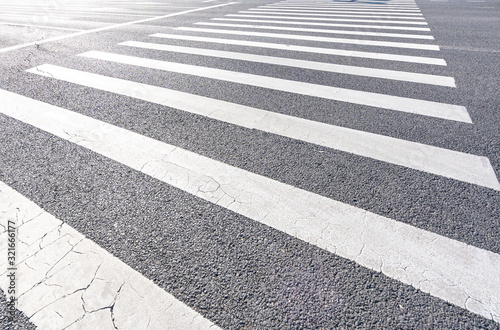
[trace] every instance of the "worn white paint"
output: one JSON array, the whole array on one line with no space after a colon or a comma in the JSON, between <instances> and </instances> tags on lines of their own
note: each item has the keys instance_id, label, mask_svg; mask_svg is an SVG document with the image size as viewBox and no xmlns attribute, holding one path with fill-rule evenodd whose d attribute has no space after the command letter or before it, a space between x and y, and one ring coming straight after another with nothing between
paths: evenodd
<instances>
[{"instance_id":1,"label":"worn white paint","mask_svg":"<svg viewBox=\"0 0 500 330\"><path fill-rule=\"evenodd\" d=\"M121 329L217 329L215 325L106 251L84 236L2 182L0 182L0 254L7 256L7 221L15 221L17 229L17 306L39 329ZM2 273L0 279L0 287L7 293L6 258L1 258L0 262ZM11 105L10 100L4 100L2 106Z\"/></svg>"},{"instance_id":2,"label":"worn white paint","mask_svg":"<svg viewBox=\"0 0 500 330\"><path fill-rule=\"evenodd\" d=\"M198 197L281 231L405 283L439 298L500 323L500 255L396 221L223 163L200 155L67 110L6 91L0 91L0 111L6 115L29 124L137 170ZM80 284L89 284L90 278ZM69 244L62 240L60 246Z\"/></svg>"}]
</instances>

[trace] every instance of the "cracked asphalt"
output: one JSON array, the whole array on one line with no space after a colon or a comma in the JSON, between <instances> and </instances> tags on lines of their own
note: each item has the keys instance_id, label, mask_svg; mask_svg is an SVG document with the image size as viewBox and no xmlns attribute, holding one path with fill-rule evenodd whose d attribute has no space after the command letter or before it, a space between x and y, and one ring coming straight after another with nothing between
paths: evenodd
<instances>
[{"instance_id":1,"label":"cracked asphalt","mask_svg":"<svg viewBox=\"0 0 500 330\"><path fill-rule=\"evenodd\" d=\"M258 130L247 128L149 102L30 73L24 71L46 63L200 95L292 116L487 157L498 178L500 174L500 83L499 0L477 3L461 1L438 2L426 0L416 1L441 50L437 57L446 59L447 67L275 50L169 39L169 44L257 54L349 65L434 74L456 78L457 89L234 60L118 46L125 41L160 42L148 36L154 33L188 34L173 29L277 1L249 0L230 5L78 36L0 53L0 88L78 113L173 146L172 155L182 149L279 182L491 252L500 254L500 195L498 191ZM375 271L237 212L245 201L245 186L228 189L215 178L207 177L194 184L188 169L177 185L164 182L170 177L155 171L155 159L133 168L81 145L78 137L65 139L0 113L0 180L64 223L89 240L221 328L236 329L444 328L451 329L499 329L499 324ZM75 56L91 49L311 83L421 99L466 106L474 125L256 87ZM91 310L107 319L124 285L119 279L114 282L110 297L86 309L94 297L83 293L93 285L102 263L97 260L89 265L91 276L83 283L73 283L83 315ZM73 32L0 25L0 48ZM88 29L144 18L97 15L69 22L49 21L63 28ZM32 284L56 284L71 277L71 252L79 244L75 242L58 251L61 257L53 265L68 257L67 267ZM5 292L0 295L0 327L6 329L35 329L27 316L18 310L15 324L7 321ZM159 1L177 6L159 13L154 6L136 9L157 16L225 2ZM394 54L425 56L424 50L389 49ZM264 223L269 214L264 208L256 213ZM304 40L292 43L307 46L319 46L315 42ZM363 51L381 52L380 47L362 46ZM334 46L348 50L359 50L351 45ZM111 315L111 326L120 329ZM241 40L263 41L247 36ZM193 193L185 191L191 184Z\"/></svg>"}]
</instances>

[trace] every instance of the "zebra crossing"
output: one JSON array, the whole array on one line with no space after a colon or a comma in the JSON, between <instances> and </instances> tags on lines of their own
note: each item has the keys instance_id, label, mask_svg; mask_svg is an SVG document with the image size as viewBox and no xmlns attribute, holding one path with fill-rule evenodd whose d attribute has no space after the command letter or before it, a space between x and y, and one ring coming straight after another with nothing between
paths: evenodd
<instances>
[{"instance_id":1,"label":"zebra crossing","mask_svg":"<svg viewBox=\"0 0 500 330\"><path fill-rule=\"evenodd\" d=\"M334 3L326 1L285 0L195 23L191 26L177 26L170 33L160 32L144 36L144 40L125 40L110 51L90 50L75 57L95 69L87 70L48 63L26 70L26 74L51 82L59 82L158 105L162 112L178 111L242 129L250 136L259 132L307 144L307 148L322 147L380 162L382 167L398 166L436 178L498 193L500 186L496 173L487 157L333 124L232 100L199 94L164 84L112 76L96 68L114 64L122 69L178 75L187 81L205 80L222 89L234 86L326 102L334 102L336 107L360 107L366 111L385 111L403 116L419 116L422 120L452 122L458 125L475 125L469 111L463 105L346 87L334 79L323 84L289 76L274 75L275 71L261 73L232 70L217 61L241 61L251 66L255 64L345 76L349 79L374 79L411 85L443 88L443 95L456 87L454 77L412 70L416 65L437 67L441 73L446 71L446 64L422 14L413 1L390 1L382 9L378 3ZM117 163L205 202L299 240L447 302L496 322L500 322L500 255L447 236L387 217L316 192L305 185L299 186L112 123L39 100L0 89L1 113ZM42 329L57 323L59 328L114 327L134 328L148 320L146 327L161 328L174 321L177 328L231 327L231 323L221 323L219 317L171 295L75 230L1 182L3 222L16 217L23 219L19 231L23 251L19 266L21 277L31 279L27 283L19 282L22 294L17 307ZM178 61L175 56L197 56L213 60L211 65ZM379 62L409 65L407 70L376 67ZM335 60L339 59L366 61L366 67ZM107 296L92 300L101 288ZM327 56L327 62L307 56ZM130 304L142 302L133 313ZM36 233L37 227L46 227L47 232ZM78 279L69 285L68 276ZM324 35L345 35L340 39ZM2 290L7 287L3 275ZM158 299L145 299L149 295Z\"/></svg>"},{"instance_id":2,"label":"zebra crossing","mask_svg":"<svg viewBox=\"0 0 500 330\"><path fill-rule=\"evenodd\" d=\"M26 314L32 315L31 322L42 328L76 328L140 328L146 319L157 327L196 328L218 328L213 324L205 319L91 241L0 181L0 190L2 206L1 210L5 215L2 219L15 219L20 220L21 261L29 276L22 278L18 303ZM2 244L8 241L2 236ZM145 299L144 294L148 295L151 299Z\"/></svg>"}]
</instances>

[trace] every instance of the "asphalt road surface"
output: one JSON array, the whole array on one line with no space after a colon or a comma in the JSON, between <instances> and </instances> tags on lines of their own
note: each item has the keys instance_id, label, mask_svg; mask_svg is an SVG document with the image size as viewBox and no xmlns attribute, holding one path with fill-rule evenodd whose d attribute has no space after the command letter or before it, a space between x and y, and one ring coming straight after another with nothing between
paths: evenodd
<instances>
[{"instance_id":1,"label":"asphalt road surface","mask_svg":"<svg viewBox=\"0 0 500 330\"><path fill-rule=\"evenodd\" d=\"M312 0L171 0L129 1L9 0L0 3L0 205L1 233L0 327L6 329L270 329L435 328L458 329L498 329L500 321L500 4L498 0L378 0L354 1Z\"/></svg>"}]
</instances>

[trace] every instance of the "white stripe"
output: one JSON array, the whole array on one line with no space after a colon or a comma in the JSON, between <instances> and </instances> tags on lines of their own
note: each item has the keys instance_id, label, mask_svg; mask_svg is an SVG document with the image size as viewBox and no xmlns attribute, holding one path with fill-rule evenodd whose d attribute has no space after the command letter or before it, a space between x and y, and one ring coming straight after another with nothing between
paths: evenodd
<instances>
[{"instance_id":1,"label":"white stripe","mask_svg":"<svg viewBox=\"0 0 500 330\"><path fill-rule=\"evenodd\" d=\"M388 8L419 8L415 2L411 3L398 3L394 2L390 3L384 2L386 3L362 2L351 3L335 2L327 2L321 3L316 1L315 3L307 2L299 3L301 2L278 2L265 5L268 6L283 6L305 6L334 7L356 8L363 7L370 7L383 9Z\"/></svg>"},{"instance_id":2,"label":"white stripe","mask_svg":"<svg viewBox=\"0 0 500 330\"><path fill-rule=\"evenodd\" d=\"M471 120L465 107L428 101L382 94L314 84L244 73L185 64L148 59L116 54L93 51L78 55L81 56L120 63L167 71L225 81L304 95L369 106L404 112L469 123Z\"/></svg>"},{"instance_id":3,"label":"white stripe","mask_svg":"<svg viewBox=\"0 0 500 330\"><path fill-rule=\"evenodd\" d=\"M374 270L442 299L490 319L500 320L500 255L481 249L318 195L211 159L197 154L79 114L2 90L0 97L2 104L0 111L9 116L91 150L191 194L288 234Z\"/></svg>"},{"instance_id":4,"label":"white stripe","mask_svg":"<svg viewBox=\"0 0 500 330\"><path fill-rule=\"evenodd\" d=\"M308 6L331 7L342 7L349 8L370 7L383 9L386 8L418 8L415 2L411 3L398 3L394 2L388 3L387 2L383 3L366 2L362 2L358 1L354 3L332 2L327 2L321 3L317 1L313 3L309 2L278 2L265 5L268 6L283 6L281 5L290 6Z\"/></svg>"},{"instance_id":5,"label":"white stripe","mask_svg":"<svg viewBox=\"0 0 500 330\"><path fill-rule=\"evenodd\" d=\"M327 8L329 9L321 8L304 8L296 7L274 6L261 6L261 7L250 9L251 10L263 10L284 11L307 12L333 13L363 14L381 14L392 15L415 16L420 16L424 15L418 11L408 12L403 12L384 10L357 9L347 9Z\"/></svg>"},{"instance_id":6,"label":"white stripe","mask_svg":"<svg viewBox=\"0 0 500 330\"><path fill-rule=\"evenodd\" d=\"M306 7L329 8L354 8L352 9L361 8L373 8L381 10L390 9L395 9L393 8L401 9L414 10L419 8L416 4L387 4L379 5L381 4L359 3L354 4L334 3L326 3L322 4L317 2L313 4L311 3L293 3L279 2L263 5L260 6L272 7L276 6L299 7Z\"/></svg>"},{"instance_id":7,"label":"white stripe","mask_svg":"<svg viewBox=\"0 0 500 330\"><path fill-rule=\"evenodd\" d=\"M417 7L417 6L416 2L393 2L389 4L385 1L381 0L376 0L378 1L357 1L354 5L355 6L376 6L380 8L396 7L405 8L413 8ZM345 7L350 7L354 4L350 3L339 3L337 4L342 5Z\"/></svg>"},{"instance_id":8,"label":"white stripe","mask_svg":"<svg viewBox=\"0 0 500 330\"><path fill-rule=\"evenodd\" d=\"M351 39L341 38L321 37L305 35L280 34L276 33L253 32L247 31L201 28L179 27L173 29L175 30L195 32L212 33L235 35L239 35L260 37L271 38L286 39L310 41L321 42L338 43L360 45L369 46L388 47L397 48L416 49L438 51L441 49L436 45L409 43L383 41L369 40Z\"/></svg>"},{"instance_id":9,"label":"white stripe","mask_svg":"<svg viewBox=\"0 0 500 330\"><path fill-rule=\"evenodd\" d=\"M409 4L397 3L383 3L363 2L359 2L353 3L334 2L326 3L321 3L317 2L313 3L309 2L300 3L288 2L279 2L267 4L262 6L286 6L309 7L316 7L327 8L332 7L355 8L362 8L367 7L381 9L390 9L394 8L413 9L418 8L416 3Z\"/></svg>"},{"instance_id":10,"label":"white stripe","mask_svg":"<svg viewBox=\"0 0 500 330\"><path fill-rule=\"evenodd\" d=\"M442 59L434 58L402 55L398 55L383 53L353 51L338 49L312 47L292 45L249 41L217 38L213 38L168 34L157 33L150 36L156 37L173 39L215 43L223 44L238 45L250 47L256 47L281 50L314 53L338 56L356 57L383 60L396 61L436 65L446 66L446 62Z\"/></svg>"},{"instance_id":11,"label":"white stripe","mask_svg":"<svg viewBox=\"0 0 500 330\"><path fill-rule=\"evenodd\" d=\"M122 95L139 99L211 118L247 128L260 130L370 158L482 186L493 187L498 183L491 165L485 166L490 161L485 157L481 157L394 138L321 123L218 100L159 87L65 68L48 65L44 65L29 71L29 72Z\"/></svg>"},{"instance_id":12,"label":"white stripe","mask_svg":"<svg viewBox=\"0 0 500 330\"><path fill-rule=\"evenodd\" d=\"M221 6L225 6L235 4L235 2L228 3L206 7L192 9L180 12L173 13L157 17L117 24L89 30L82 31L46 39L16 45L4 48L0 48L0 53L2 53L27 47L41 44L56 41L87 34L109 30L126 26L158 20L166 18L173 17L190 13L198 11L206 10L216 8Z\"/></svg>"},{"instance_id":13,"label":"white stripe","mask_svg":"<svg viewBox=\"0 0 500 330\"><path fill-rule=\"evenodd\" d=\"M319 33L336 34L355 35L368 36L385 37L402 38L417 39L434 40L434 37L429 35L402 34L398 33L388 33L372 32L352 31L342 30L320 29L298 28L291 27L269 26L255 25L233 24L221 23L203 22L193 23L199 25L216 26L229 27L248 28L259 29L276 30L291 31L310 32Z\"/></svg>"},{"instance_id":14,"label":"white stripe","mask_svg":"<svg viewBox=\"0 0 500 330\"><path fill-rule=\"evenodd\" d=\"M262 5L255 8L264 9L286 9L309 10L342 11L363 12L361 11L372 12L376 12L399 13L420 13L419 7L388 7L380 8L380 6L358 6L354 7L338 6L311 6L289 5Z\"/></svg>"},{"instance_id":15,"label":"white stripe","mask_svg":"<svg viewBox=\"0 0 500 330\"><path fill-rule=\"evenodd\" d=\"M336 2L328 1L319 2L321 1L315 1L313 5L330 6L342 6L349 7L368 6L372 6L380 8L389 7L409 7L416 6L416 2L398 2L392 1L388 4L387 1L357 1L353 3L352 1L347 2L341 1ZM302 5L311 5L311 2L300 2L284 1L280 1L273 4L281 4Z\"/></svg>"},{"instance_id":16,"label":"white stripe","mask_svg":"<svg viewBox=\"0 0 500 330\"><path fill-rule=\"evenodd\" d=\"M357 1L353 3L352 1L347 2L341 1L314 1L313 5L324 6L342 6L349 7L368 6L372 6L380 8L398 6L416 6L416 2L408 3L403 3L392 1L389 3L386 1L382 3L381 1ZM305 1L301 2L289 1L281 1L279 2L275 2L267 5L312 5L312 3Z\"/></svg>"},{"instance_id":17,"label":"white stripe","mask_svg":"<svg viewBox=\"0 0 500 330\"><path fill-rule=\"evenodd\" d=\"M403 13L419 13L421 12L418 7L388 7L380 8L380 6L358 6L354 7L338 6L311 6L289 5L267 5L263 6L259 6L258 8L267 8L294 9L317 10L327 10L350 11L365 11L374 12Z\"/></svg>"},{"instance_id":18,"label":"white stripe","mask_svg":"<svg viewBox=\"0 0 500 330\"><path fill-rule=\"evenodd\" d=\"M341 1L332 1L326 2L314 1L314 3L305 1L303 2L280 1L268 4L266 5L285 5L308 6L320 6L324 7L329 6L341 6L351 8L366 6L370 6L378 8L402 7L406 8L411 7L417 7L416 2L410 3L406 3L392 2L392 0L389 4L386 0L382 3L381 1L373 2L375 1L357 1L353 3L352 1L347 2Z\"/></svg>"},{"instance_id":19,"label":"white stripe","mask_svg":"<svg viewBox=\"0 0 500 330\"><path fill-rule=\"evenodd\" d=\"M245 11L239 11L239 13L264 14L286 15L307 16L315 16L338 17L342 17L365 18L380 18L397 19L420 20L424 20L424 17L408 17L392 16L369 14L370 15L354 14L335 14L325 13L325 11L305 11L283 10L268 10L253 9Z\"/></svg>"},{"instance_id":20,"label":"white stripe","mask_svg":"<svg viewBox=\"0 0 500 330\"><path fill-rule=\"evenodd\" d=\"M395 30L418 31L422 31L429 32L431 28L419 27L404 27L398 26L376 25L365 25L353 24L331 23L305 22L287 21L268 20L262 19L250 19L228 18L213 18L210 20L227 21L249 22L262 23L284 24L293 25L300 25L338 27L360 28L367 29L386 29Z\"/></svg>"},{"instance_id":21,"label":"white stripe","mask_svg":"<svg viewBox=\"0 0 500 330\"><path fill-rule=\"evenodd\" d=\"M346 2L346 1L331 1L326 0L322 1L316 0L315 3L322 4L334 4L350 6L356 6L360 4L370 4L380 6L403 5L405 6L410 5L416 5L416 1L390 1L388 4L388 1L384 0L359 1L354 2L350 1ZM275 3L283 3L304 4L309 4L312 2L304 1L281 1Z\"/></svg>"},{"instance_id":22,"label":"white stripe","mask_svg":"<svg viewBox=\"0 0 500 330\"><path fill-rule=\"evenodd\" d=\"M340 65L329 63L301 60L279 57L258 55L216 50L174 46L170 45L129 41L119 44L120 45L175 52L239 60L278 65L329 72L377 78L428 84L451 87L455 87L455 82L452 77L397 71L344 65Z\"/></svg>"},{"instance_id":23,"label":"white stripe","mask_svg":"<svg viewBox=\"0 0 500 330\"><path fill-rule=\"evenodd\" d=\"M366 12L335 11L319 10L305 10L283 9L273 9L255 8L243 11L239 11L239 13L251 13L255 14L264 13L277 14L281 15L286 14L292 15L313 16L343 17L366 18L377 18L400 19L419 20L423 20L422 14L418 13L406 14L395 13L373 12L374 13Z\"/></svg>"},{"instance_id":24,"label":"white stripe","mask_svg":"<svg viewBox=\"0 0 500 330\"><path fill-rule=\"evenodd\" d=\"M73 329L146 329L146 323L153 329L206 329L215 325L100 247L2 182L0 182L0 250L1 254L7 256L7 221L14 221L18 237L17 243L17 308L25 313L31 322L43 329L62 329L71 325ZM9 285L7 275L3 273L0 280L2 290L7 293ZM6 266L6 259L2 258L2 266ZM4 273L7 267L2 267Z\"/></svg>"},{"instance_id":25,"label":"white stripe","mask_svg":"<svg viewBox=\"0 0 500 330\"><path fill-rule=\"evenodd\" d=\"M427 25L427 22L411 22L401 21L379 20L352 19L331 18L309 17L299 17L285 16L281 16L277 13L269 14L262 15L263 13L259 13L260 15L252 15L252 12L245 13L239 12L243 14L228 14L225 16L232 17L241 17L264 18L269 18L288 19L303 20L326 21L331 21L354 22L373 23L394 24L417 25Z\"/></svg>"}]
</instances>

